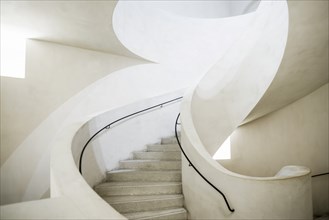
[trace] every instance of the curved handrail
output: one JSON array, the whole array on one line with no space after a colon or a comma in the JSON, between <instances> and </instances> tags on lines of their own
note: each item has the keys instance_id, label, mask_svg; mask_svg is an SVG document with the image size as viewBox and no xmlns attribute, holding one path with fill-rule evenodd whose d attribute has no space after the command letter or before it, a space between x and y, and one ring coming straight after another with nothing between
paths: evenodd
<instances>
[{"instance_id":1,"label":"curved handrail","mask_svg":"<svg viewBox=\"0 0 329 220\"><path fill-rule=\"evenodd\" d=\"M325 175L329 175L329 172L325 172L327 173L323 173L312 175L312 177L316 177Z\"/></svg>"},{"instance_id":2,"label":"curved handrail","mask_svg":"<svg viewBox=\"0 0 329 220\"><path fill-rule=\"evenodd\" d=\"M222 192L200 173L200 171L195 167L186 154L182 147L178 137L177 127L178 123L179 125L178 120L180 116L180 113L179 113L176 119L175 126L175 133L176 139L181 150L183 154L189 163L189 166L193 167L196 172L211 186L218 192L223 196L221 197L223 197L228 209L232 212L236 211L235 210L233 207L233 210L230 206L224 193Z\"/></svg>"},{"instance_id":3,"label":"curved handrail","mask_svg":"<svg viewBox=\"0 0 329 220\"><path fill-rule=\"evenodd\" d=\"M159 107L163 107L163 105L170 104L168 103L174 102L183 98L182 96L171 100L149 107L133 113L120 118L108 124L99 130L91 137L88 140L84 146L81 152L79 160L79 171L82 176L82 157L83 159L84 152L89 143L101 132L106 129L110 129L110 127L114 124L118 122L136 115L149 110Z\"/></svg>"}]
</instances>

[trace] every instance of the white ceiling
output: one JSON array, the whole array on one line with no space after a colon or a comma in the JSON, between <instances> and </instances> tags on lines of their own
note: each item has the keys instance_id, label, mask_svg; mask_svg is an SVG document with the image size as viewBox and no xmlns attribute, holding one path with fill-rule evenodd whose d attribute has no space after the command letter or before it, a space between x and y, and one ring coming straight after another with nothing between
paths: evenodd
<instances>
[{"instance_id":1,"label":"white ceiling","mask_svg":"<svg viewBox=\"0 0 329 220\"><path fill-rule=\"evenodd\" d=\"M116 1L96 1L1 1L1 32L8 25L15 27L28 33L30 38L53 42L71 46L132 57L137 57L123 46L118 40L112 28L112 16ZM328 1L296 1L292 0L288 2L290 20L288 42L283 61L275 78L269 89L261 100L245 121L246 122L253 120L287 105L308 94L328 82Z\"/></svg>"}]
</instances>

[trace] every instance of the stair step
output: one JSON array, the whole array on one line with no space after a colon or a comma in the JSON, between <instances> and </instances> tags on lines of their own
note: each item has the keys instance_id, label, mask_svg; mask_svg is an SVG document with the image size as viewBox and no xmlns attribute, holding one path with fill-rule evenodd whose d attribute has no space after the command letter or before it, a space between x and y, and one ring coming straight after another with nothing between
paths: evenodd
<instances>
[{"instance_id":1,"label":"stair step","mask_svg":"<svg viewBox=\"0 0 329 220\"><path fill-rule=\"evenodd\" d=\"M181 161L174 161L156 160L123 160L125 161L120 161L119 166L120 168L125 169L133 169L152 170L180 170L181 168Z\"/></svg>"},{"instance_id":2,"label":"stair step","mask_svg":"<svg viewBox=\"0 0 329 220\"><path fill-rule=\"evenodd\" d=\"M108 202L111 206L121 213L135 212L150 211L164 209L176 208L183 207L183 195L144 195L142 196L119 196L103 197L104 200Z\"/></svg>"},{"instance_id":3,"label":"stair step","mask_svg":"<svg viewBox=\"0 0 329 220\"><path fill-rule=\"evenodd\" d=\"M182 187L181 182L108 182L97 185L94 190L101 196L109 196L130 195L150 195L173 194L181 194L182 192Z\"/></svg>"},{"instance_id":4,"label":"stair step","mask_svg":"<svg viewBox=\"0 0 329 220\"><path fill-rule=\"evenodd\" d=\"M157 152L153 152L142 151L138 152L133 152L133 158L135 159L139 159L148 160L146 159L153 160L181 160L181 153L178 151L173 151Z\"/></svg>"},{"instance_id":5,"label":"stair step","mask_svg":"<svg viewBox=\"0 0 329 220\"><path fill-rule=\"evenodd\" d=\"M170 137L162 138L161 140L161 144L177 144L177 141L175 135L174 137Z\"/></svg>"},{"instance_id":6,"label":"stair step","mask_svg":"<svg viewBox=\"0 0 329 220\"><path fill-rule=\"evenodd\" d=\"M180 151L180 149L178 145L179 144L153 144L151 145L147 145L147 151L159 152L168 151Z\"/></svg>"},{"instance_id":7,"label":"stair step","mask_svg":"<svg viewBox=\"0 0 329 220\"><path fill-rule=\"evenodd\" d=\"M159 181L170 182L176 182L181 181L181 171L151 171L137 170L124 169L120 170L116 170L107 172L107 181L114 181L118 182L125 181L138 181L142 182L149 181L155 182Z\"/></svg>"},{"instance_id":8,"label":"stair step","mask_svg":"<svg viewBox=\"0 0 329 220\"><path fill-rule=\"evenodd\" d=\"M141 212L131 213L127 213L123 215L126 217L132 220L150 220L148 219L156 220L160 220L183 219L187 219L187 214L185 209L183 208L179 208L177 209L159 210L155 211Z\"/></svg>"}]
</instances>

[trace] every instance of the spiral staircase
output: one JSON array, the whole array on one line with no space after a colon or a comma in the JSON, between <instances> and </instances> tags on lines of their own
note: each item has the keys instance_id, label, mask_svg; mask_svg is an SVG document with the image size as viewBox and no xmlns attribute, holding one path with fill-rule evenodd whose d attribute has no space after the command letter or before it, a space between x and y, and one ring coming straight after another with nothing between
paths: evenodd
<instances>
[{"instance_id":1,"label":"spiral staircase","mask_svg":"<svg viewBox=\"0 0 329 220\"><path fill-rule=\"evenodd\" d=\"M93 178L92 173L78 173L77 165L84 141L93 134L80 131L87 127L91 117L106 110L133 102L128 98L120 100L121 93L114 94L109 85L113 88L121 83L118 74L88 88L68 102L65 106L73 109L67 120L61 111L37 129L45 131L57 121L66 122L55 129L56 137L51 142L51 199L47 207L51 210L65 210L72 218L96 219L312 219L312 198L310 172L308 168L300 166L285 166L276 175L268 177L253 177L231 172L212 159L212 155L227 138L244 120L256 105L272 82L282 61L286 47L288 31L288 10L286 1L261 1L257 6L247 5L243 11L233 16L222 18L205 19L203 14L194 17L174 13L159 2L144 2L119 1L113 13L113 29L121 44L135 54L151 62L147 64L128 68L121 72L122 76L138 73L159 94L188 87L181 105L181 145L185 157L183 157L174 138L163 138L160 144L148 145L144 151L134 151L132 158L124 160L115 157L118 167L106 172L106 182L95 185L93 192L88 178ZM149 90L131 94L133 101L149 97ZM113 94L116 105L111 106L106 99ZM43 203L38 203L29 207L39 211ZM71 116L80 110L84 112L77 116ZM134 84L127 80L126 88ZM92 96L104 98L95 101ZM125 18L128 13L130 19Z\"/></svg>"}]
</instances>

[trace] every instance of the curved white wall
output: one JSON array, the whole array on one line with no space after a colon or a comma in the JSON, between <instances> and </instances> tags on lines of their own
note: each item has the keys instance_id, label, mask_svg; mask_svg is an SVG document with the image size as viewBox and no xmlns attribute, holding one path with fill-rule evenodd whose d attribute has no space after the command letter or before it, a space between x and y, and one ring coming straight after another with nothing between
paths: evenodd
<instances>
[{"instance_id":1,"label":"curved white wall","mask_svg":"<svg viewBox=\"0 0 329 220\"><path fill-rule=\"evenodd\" d=\"M61 112L63 108L67 110L67 106L74 107L74 104L68 100L92 83L104 77L110 73L132 65L140 64L142 61L120 56L77 48L46 42L31 40L27 40L26 69L27 73L25 79L18 79L6 77L1 77L1 204L5 204L23 201L21 200L39 199L46 190L41 185L37 196L33 196L26 194L26 187L28 187L28 183L38 175L44 176L39 180L33 181L29 187L35 188L39 185L45 184L49 186L49 171L47 171L48 175L42 175L43 170L49 168L49 145L56 132L53 128L62 124L67 116L67 112Z\"/></svg>"},{"instance_id":2,"label":"curved white wall","mask_svg":"<svg viewBox=\"0 0 329 220\"><path fill-rule=\"evenodd\" d=\"M312 219L312 199L310 170L305 167L292 166L283 168L276 176L265 178L245 176L230 172L213 160L211 156L248 114L257 103L271 82L277 71L281 61L286 43L288 30L288 16L287 3L283 1L262 1L256 12L251 13L254 17L250 22L247 30L241 34L240 38L203 78L199 84L184 98L182 110L182 140L183 146L194 165L217 187L225 193L231 206L236 210L233 214L229 212L222 197L217 193L191 168L185 162L183 166L183 189L187 208L192 219L226 218L239 219Z\"/></svg>"},{"instance_id":3,"label":"curved white wall","mask_svg":"<svg viewBox=\"0 0 329 220\"><path fill-rule=\"evenodd\" d=\"M192 104L192 109L193 119L200 137L210 154L214 154L218 148L243 120L257 103L271 82L275 75L282 58L287 38L288 26L288 14L286 2L275 3L266 1L261 3L257 11L253 13L254 19L249 23L248 30L244 32L222 59L207 73L198 85L194 93Z\"/></svg>"},{"instance_id":4,"label":"curved white wall","mask_svg":"<svg viewBox=\"0 0 329 220\"><path fill-rule=\"evenodd\" d=\"M78 123L84 122L103 112L133 103L141 100L146 99L182 89L188 86L193 79L185 80L183 78L177 78L173 83L172 79L158 71L158 65L154 64L147 64L128 68L112 73L101 80L94 83L74 96L52 113L28 136L1 168L1 202L8 203L38 199L49 189L49 163L50 151L54 147L53 142L60 138L58 135L65 127L74 125ZM29 158L28 164L20 162L27 160L24 158Z\"/></svg>"},{"instance_id":5,"label":"curved white wall","mask_svg":"<svg viewBox=\"0 0 329 220\"><path fill-rule=\"evenodd\" d=\"M187 17L198 18L221 18L235 16L248 13L256 10L257 6L258 8L259 1L250 1L242 0L228 1L224 0L218 1L202 0L204 1L156 1L151 3L157 8L164 10L171 13Z\"/></svg>"},{"instance_id":6,"label":"curved white wall","mask_svg":"<svg viewBox=\"0 0 329 220\"><path fill-rule=\"evenodd\" d=\"M189 219L293 219L312 219L312 195L310 170L305 167L297 167L296 172L289 172L289 176L277 176L264 178L260 177L253 177L240 175L229 171L213 160L201 141L195 129L190 111L192 98L192 91L184 97L182 105L182 113L181 117L182 129L181 133L182 141L182 145L189 158L197 168L208 180L225 194L230 206L236 210L232 213L228 210L222 196L217 192L207 183L190 167L185 159L183 161L182 170L183 190L185 201L185 205L189 212Z\"/></svg>"},{"instance_id":7,"label":"curved white wall","mask_svg":"<svg viewBox=\"0 0 329 220\"><path fill-rule=\"evenodd\" d=\"M92 187L105 179L106 170L107 171L117 168L120 160L128 159L132 157L132 152L146 149L146 144L159 143L162 137L170 136L174 136L174 123L177 115L180 109L180 99L173 102L139 114L114 125L108 130L106 130L98 135L94 139L88 146L85 151L82 163L82 170L83 176L87 183ZM100 129L104 127L109 123L119 119L120 118L133 113L162 103L176 98L182 96L183 91L177 91L172 93L147 99L109 111L95 117L83 125L75 135L72 144L72 148L73 156L78 168L80 153L82 148L90 137Z\"/></svg>"},{"instance_id":8,"label":"curved white wall","mask_svg":"<svg viewBox=\"0 0 329 220\"><path fill-rule=\"evenodd\" d=\"M174 70L176 75L183 75L199 79L202 75L208 71L210 67L214 65L219 58L223 56L231 45L242 33L246 29L251 18L249 14L221 19L203 19L191 17L186 17L179 14L175 14L162 8L160 4L167 4L162 1L120 1L117 6L113 16L114 30L121 42L131 51L147 59L158 63L167 69ZM189 1L188 4L201 4L199 3ZM213 1L213 5L222 1ZM178 2L183 5L188 3ZM178 4L177 2L169 4ZM229 28L229 32L225 31Z\"/></svg>"},{"instance_id":9,"label":"curved white wall","mask_svg":"<svg viewBox=\"0 0 329 220\"><path fill-rule=\"evenodd\" d=\"M1 77L1 165L3 165L8 158L30 133L57 108L71 97L90 84L112 72L133 65L144 63L144 61L133 59L112 54L108 54L94 51L47 42L32 40L27 40L26 45L26 77L21 79L6 77Z\"/></svg>"},{"instance_id":10,"label":"curved white wall","mask_svg":"<svg viewBox=\"0 0 329 220\"><path fill-rule=\"evenodd\" d=\"M201 169L207 172L218 186L222 186L237 210L233 216L226 213L221 198L216 197L208 187L204 187L198 178L184 166L183 170L184 190L187 194L186 203L193 217L202 218L204 214L236 218L271 218L310 217L311 212L309 174L307 170L301 175L295 175L294 178L280 177L266 179L250 178L230 173L211 159L210 154L244 117L256 103L262 93L270 82L282 56L285 41L287 24L284 19L288 16L284 2L263 2L255 13L222 19L200 19L183 17L164 10L157 10L146 2L121 1L114 15L114 29L126 47L137 54L160 63L136 66L116 72L90 86L69 100L48 117L40 126L31 133L19 147L15 155L1 171L2 179L6 179L5 185L1 184L2 191L24 200L39 198L49 186L49 170L48 159L52 148L55 155L64 157L69 167L75 165L66 144L71 141L73 133L84 123L91 118L105 111L112 110L128 104L189 86L208 72L199 85L192 99L192 93L183 110L189 112L182 115L183 125L183 144L188 146L193 159L200 162ZM72 178L65 175L65 167L56 159L51 162L58 169L54 171L52 195L69 195L73 199L83 199L74 188L74 183L65 189L66 178L84 187L86 184L75 170L69 173ZM204 199L217 207L216 212L208 212L207 207L196 205L193 201L196 197ZM16 165L27 156L31 156L31 166ZM221 127L222 122L218 119L216 114L220 110L224 110L221 116L229 120ZM262 202L263 213L251 212ZM223 87L226 94L232 95L233 101L221 96ZM193 182L200 186L200 192L194 191L195 186L189 185ZM298 201L295 205L291 202L298 199L303 195L306 202ZM225 75L225 85L220 80L218 72ZM261 74L256 82L251 80L256 72ZM223 109L222 104L218 106L218 101L223 101L230 107ZM267 195L275 201L274 205L263 198ZM18 176L23 168L26 172L25 176ZM214 136L219 130L223 131L219 137ZM233 84L240 86L238 90L234 90ZM234 103L238 99L245 102L238 104ZM201 143L207 144L207 152ZM228 77L224 73L235 73ZM289 190L291 197L285 198ZM251 193L256 189L260 190L255 194ZM249 198L256 198L249 204ZM209 199L204 196L210 193ZM87 190L87 194L92 192Z\"/></svg>"},{"instance_id":11,"label":"curved white wall","mask_svg":"<svg viewBox=\"0 0 329 220\"><path fill-rule=\"evenodd\" d=\"M125 37L120 34L121 32L134 37L134 46L140 48L137 54L143 56L142 50L151 55L153 61L158 53L161 59L161 64L141 65L115 72L88 87L68 100L63 105L58 105L56 110L51 113L47 110L43 114L43 118L33 125L25 135L13 154L1 167L1 204L23 201L40 198L49 187L49 157L53 142L57 137L59 131L64 127L79 121L83 118L90 118L102 112L135 102L139 100L156 96L187 87L194 83L215 63L218 58L223 55L235 39L239 37L241 31L245 29L245 24L250 20L250 16L244 14L242 19L232 16L230 25L235 30L229 35L224 35L219 31L224 29L228 26L220 20L206 20L176 16L166 12L157 14L160 11L152 11L152 6L136 10L147 2L139 2L139 5L134 2L119 2L118 7L115 11L113 21L116 32L125 45ZM70 63L77 68L70 69L66 64L66 56L55 55L54 62L64 59L61 65L62 69L50 65L49 72L64 70L59 73L78 72L87 62L77 62L73 59ZM118 18L121 4L131 3L121 13L122 17ZM118 68L139 63L126 61ZM28 164L22 163L26 157L30 158ZM133 31L128 30L124 24L130 25ZM34 60L33 66L38 67L38 60ZM38 59L32 53L29 59ZM41 89L36 84L31 89ZM47 57L41 51L39 56ZM49 81L43 82L42 86L47 85ZM105 74L115 70L110 68ZM134 50L130 44L128 49ZM54 85L62 85L61 81ZM89 68L83 68L84 72ZM36 68L41 71L44 69Z\"/></svg>"},{"instance_id":12,"label":"curved white wall","mask_svg":"<svg viewBox=\"0 0 329 220\"><path fill-rule=\"evenodd\" d=\"M219 161L224 167L230 170L244 175L255 176L272 176L283 166L290 164L296 164L309 167L312 171L312 175L327 172L329 171L329 164L328 153L329 155L328 140L328 83L307 96L279 110L259 119L239 127L235 130L231 136L231 159ZM329 179L328 175L320 177L312 178L312 185L314 214L320 215L329 212L328 190Z\"/></svg>"}]
</instances>

